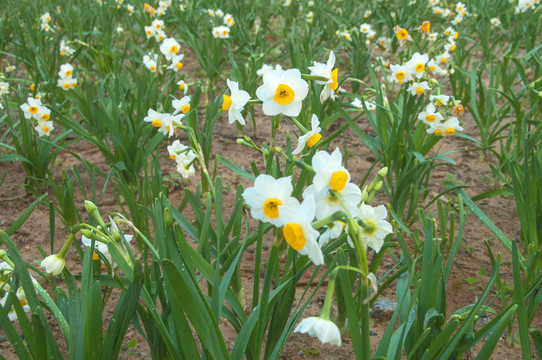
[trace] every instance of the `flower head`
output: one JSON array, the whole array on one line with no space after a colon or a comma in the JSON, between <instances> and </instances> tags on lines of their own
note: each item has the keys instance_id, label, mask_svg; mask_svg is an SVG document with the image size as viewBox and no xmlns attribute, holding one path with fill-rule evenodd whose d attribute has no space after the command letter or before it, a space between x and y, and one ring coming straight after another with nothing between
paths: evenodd
<instances>
[{"instance_id":1,"label":"flower head","mask_svg":"<svg viewBox=\"0 0 542 360\"><path fill-rule=\"evenodd\" d=\"M432 89L430 88L427 81L424 81L420 83L414 83L406 90L408 91L414 96L423 94L426 90L427 91Z\"/></svg>"},{"instance_id":2,"label":"flower head","mask_svg":"<svg viewBox=\"0 0 542 360\"><path fill-rule=\"evenodd\" d=\"M316 191L330 188L335 191L341 192L350 180L350 175L347 169L342 164L342 155L338 147L330 155L325 151L320 151L315 154L312 160L312 165L316 173L313 179L313 184Z\"/></svg>"},{"instance_id":3,"label":"flower head","mask_svg":"<svg viewBox=\"0 0 542 360\"><path fill-rule=\"evenodd\" d=\"M52 254L54 255L50 255L44 259L41 263L41 267L43 267L47 273L49 273L53 275L58 275L61 273L65 266L65 258L56 254Z\"/></svg>"},{"instance_id":4,"label":"flower head","mask_svg":"<svg viewBox=\"0 0 542 360\"><path fill-rule=\"evenodd\" d=\"M296 148L292 153L294 155L299 154L304 148L307 144L311 149L322 137L320 133L321 128L319 127L320 123L317 116L313 113L311 120L311 130L298 138L298 144Z\"/></svg>"},{"instance_id":5,"label":"flower head","mask_svg":"<svg viewBox=\"0 0 542 360\"><path fill-rule=\"evenodd\" d=\"M190 104L190 96L184 96L184 97L178 100L174 100L172 101L172 105L175 109L174 114L177 114L181 112L184 114L188 113L191 109Z\"/></svg>"},{"instance_id":6,"label":"flower head","mask_svg":"<svg viewBox=\"0 0 542 360\"><path fill-rule=\"evenodd\" d=\"M259 99L263 101L263 113L269 116L273 116L282 113L288 116L298 116L301 110L302 102L308 94L308 83L301 78L301 72L297 69L290 69L288 70L270 70L263 75L263 84L256 90L256 94Z\"/></svg>"},{"instance_id":7,"label":"flower head","mask_svg":"<svg viewBox=\"0 0 542 360\"><path fill-rule=\"evenodd\" d=\"M426 124L431 126L431 124L439 123L443 120L443 116L436 110L436 106L434 104L430 103L426 106L426 107L424 111L420 112L419 116L418 114L418 119L422 121Z\"/></svg>"},{"instance_id":8,"label":"flower head","mask_svg":"<svg viewBox=\"0 0 542 360\"><path fill-rule=\"evenodd\" d=\"M312 337L316 337L324 344L328 343L334 345L341 346L341 340L340 331L333 321L317 317L310 317L302 320L300 324L296 328L293 332L305 333Z\"/></svg>"},{"instance_id":9,"label":"flower head","mask_svg":"<svg viewBox=\"0 0 542 360\"><path fill-rule=\"evenodd\" d=\"M165 38L160 47L160 50L167 60L172 60L174 56L176 56L179 51L181 47L181 45L173 38Z\"/></svg>"},{"instance_id":10,"label":"flower head","mask_svg":"<svg viewBox=\"0 0 542 360\"><path fill-rule=\"evenodd\" d=\"M255 180L254 187L246 188L242 195L247 205L251 207L251 214L255 219L270 223L276 226L282 226L286 221L280 209L280 205L292 208L297 208L299 204L298 200L291 196L293 190L293 186L291 182L291 176L276 179L269 175L261 174Z\"/></svg>"},{"instance_id":11,"label":"flower head","mask_svg":"<svg viewBox=\"0 0 542 360\"><path fill-rule=\"evenodd\" d=\"M230 28L227 26L217 26L219 27L214 27L212 31L214 37L224 39L229 38Z\"/></svg>"},{"instance_id":12,"label":"flower head","mask_svg":"<svg viewBox=\"0 0 542 360\"><path fill-rule=\"evenodd\" d=\"M430 128L425 131L428 133L433 133L437 136L445 136L445 135L449 136L455 134L456 131L461 131L465 130L459 125L459 120L455 117L453 117L444 122L434 124L430 124Z\"/></svg>"},{"instance_id":13,"label":"flower head","mask_svg":"<svg viewBox=\"0 0 542 360\"><path fill-rule=\"evenodd\" d=\"M387 217L387 211L384 205L380 205L375 208L369 205L362 203L358 212L358 217L363 221L366 226L361 227L361 237L364 244L379 252L384 242L385 237L393 232L393 229L390 223L385 220Z\"/></svg>"},{"instance_id":14,"label":"flower head","mask_svg":"<svg viewBox=\"0 0 542 360\"><path fill-rule=\"evenodd\" d=\"M319 232L312 228L311 223L315 216L315 203L313 198L310 196L305 199L301 205L296 204L294 207L283 206L279 206L279 210L284 218L286 219L283 228L283 234L284 238L291 247L302 255L307 255L315 265L323 265L324 261L322 252L317 240Z\"/></svg>"},{"instance_id":15,"label":"flower head","mask_svg":"<svg viewBox=\"0 0 542 360\"><path fill-rule=\"evenodd\" d=\"M227 84L231 92L231 96L223 95L223 104L222 109L228 112L228 119L230 124L233 124L237 120L241 125L245 125L245 121L241 113L244 108L245 104L250 100L250 96L245 90L240 90L237 82L227 79Z\"/></svg>"},{"instance_id":16,"label":"flower head","mask_svg":"<svg viewBox=\"0 0 542 360\"><path fill-rule=\"evenodd\" d=\"M321 103L325 102L330 96L333 100L335 97L335 92L338 87L338 68L333 69L335 64L336 58L333 52L331 50L327 64L320 63L315 61L313 66L307 68L311 71L311 75L316 76L320 76L326 78L326 80L316 80L316 83L323 85L325 85L320 95L320 99Z\"/></svg>"}]
</instances>

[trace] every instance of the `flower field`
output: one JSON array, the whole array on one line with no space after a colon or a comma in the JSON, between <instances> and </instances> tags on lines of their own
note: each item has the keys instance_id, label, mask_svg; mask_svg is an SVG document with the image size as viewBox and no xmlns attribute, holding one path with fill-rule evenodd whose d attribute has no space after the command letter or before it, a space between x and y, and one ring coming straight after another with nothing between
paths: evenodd
<instances>
[{"instance_id":1,"label":"flower field","mask_svg":"<svg viewBox=\"0 0 542 360\"><path fill-rule=\"evenodd\" d=\"M444 0L315 1L303 0L217 2L189 0L70 0L25 2L6 0L0 23L0 355L8 359L110 359L481 359L542 358L542 40L542 7L538 0L454 1Z\"/></svg>"}]
</instances>

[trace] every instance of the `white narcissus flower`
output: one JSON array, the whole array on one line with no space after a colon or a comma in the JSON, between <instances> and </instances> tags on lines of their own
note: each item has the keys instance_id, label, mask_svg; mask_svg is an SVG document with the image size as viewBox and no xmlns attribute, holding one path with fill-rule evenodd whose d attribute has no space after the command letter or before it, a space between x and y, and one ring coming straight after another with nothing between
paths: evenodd
<instances>
[{"instance_id":1,"label":"white narcissus flower","mask_svg":"<svg viewBox=\"0 0 542 360\"><path fill-rule=\"evenodd\" d=\"M302 320L300 324L296 328L294 331L295 332L306 334L313 337L317 337L323 344L327 344L327 343L338 346L341 346L341 340L340 331L333 321L317 317L310 317Z\"/></svg>"},{"instance_id":2,"label":"white narcissus flower","mask_svg":"<svg viewBox=\"0 0 542 360\"><path fill-rule=\"evenodd\" d=\"M157 62L156 64L157 56L155 53L151 58L151 55L144 55L143 60L143 64L152 72L156 72L157 68Z\"/></svg>"},{"instance_id":3,"label":"white narcissus flower","mask_svg":"<svg viewBox=\"0 0 542 360\"><path fill-rule=\"evenodd\" d=\"M317 240L319 232L312 228L312 221L315 216L315 203L313 197L309 196L304 200L302 204L295 207L279 206L279 210L284 218L287 219L283 227L283 234L284 238L289 245L300 254L308 256L314 264L318 266L324 264L323 254Z\"/></svg>"},{"instance_id":4,"label":"white narcissus flower","mask_svg":"<svg viewBox=\"0 0 542 360\"><path fill-rule=\"evenodd\" d=\"M69 64L64 64L60 66L60 71L59 69L58 76L61 78L68 78L72 76L73 72L73 67L72 65L68 63Z\"/></svg>"},{"instance_id":5,"label":"white narcissus flower","mask_svg":"<svg viewBox=\"0 0 542 360\"><path fill-rule=\"evenodd\" d=\"M350 175L347 169L342 164L342 155L338 147L330 155L325 151L320 151L315 154L312 160L312 166L316 174L313 179L313 184L316 191L319 191L330 188L336 191L342 191L350 180Z\"/></svg>"},{"instance_id":6,"label":"white narcissus flower","mask_svg":"<svg viewBox=\"0 0 542 360\"><path fill-rule=\"evenodd\" d=\"M158 131L170 137L174 134L174 125L180 121L181 117L172 115L167 113L162 114L157 112L149 108L147 116L143 120L146 122L151 122L152 126L158 128Z\"/></svg>"},{"instance_id":7,"label":"white narcissus flower","mask_svg":"<svg viewBox=\"0 0 542 360\"><path fill-rule=\"evenodd\" d=\"M324 228L327 229L320 235L319 242L320 247L322 247L328 243L331 240L337 239L342 233L342 232L345 227L345 223L341 221L336 221Z\"/></svg>"},{"instance_id":8,"label":"white narcissus flower","mask_svg":"<svg viewBox=\"0 0 542 360\"><path fill-rule=\"evenodd\" d=\"M51 131L54 130L54 126L52 121L43 121L39 120L37 125L34 129L38 132L38 136L40 137L45 136L49 136Z\"/></svg>"},{"instance_id":9,"label":"white narcissus flower","mask_svg":"<svg viewBox=\"0 0 542 360\"><path fill-rule=\"evenodd\" d=\"M447 106L450 99L450 96L442 95L431 95L430 97L430 101L435 103L435 105L440 106Z\"/></svg>"},{"instance_id":10,"label":"white narcissus flower","mask_svg":"<svg viewBox=\"0 0 542 360\"><path fill-rule=\"evenodd\" d=\"M166 38L160 46L160 50L167 60L172 60L172 59L179 51L181 47L181 45L173 38Z\"/></svg>"},{"instance_id":11,"label":"white narcissus flower","mask_svg":"<svg viewBox=\"0 0 542 360\"><path fill-rule=\"evenodd\" d=\"M183 67L183 63L181 61L183 60L184 56L184 54L180 54L178 55L174 55L171 59L171 64L166 68L176 72L182 68Z\"/></svg>"},{"instance_id":12,"label":"white narcissus flower","mask_svg":"<svg viewBox=\"0 0 542 360\"><path fill-rule=\"evenodd\" d=\"M431 59L427 64L427 67L430 73L435 74L441 75L445 74L445 70L442 69L436 61L435 59Z\"/></svg>"},{"instance_id":13,"label":"white narcissus flower","mask_svg":"<svg viewBox=\"0 0 542 360\"><path fill-rule=\"evenodd\" d=\"M174 113L175 115L181 112L184 114L188 113L191 109L190 104L190 96L184 96L184 97L178 100L173 100L171 105L175 108Z\"/></svg>"},{"instance_id":14,"label":"white narcissus flower","mask_svg":"<svg viewBox=\"0 0 542 360\"><path fill-rule=\"evenodd\" d=\"M72 56L75 51L75 50L68 46L64 40L61 40L59 47L59 51L61 56Z\"/></svg>"},{"instance_id":15,"label":"white narcissus flower","mask_svg":"<svg viewBox=\"0 0 542 360\"><path fill-rule=\"evenodd\" d=\"M47 273L49 273L56 276L60 274L64 268L65 266L65 258L63 257L59 257L58 255L54 254L45 258L41 263L41 267L43 267Z\"/></svg>"},{"instance_id":16,"label":"white narcissus flower","mask_svg":"<svg viewBox=\"0 0 542 360\"><path fill-rule=\"evenodd\" d=\"M408 91L414 96L423 94L426 91L431 90L427 81L424 81L420 83L414 83L406 90Z\"/></svg>"},{"instance_id":17,"label":"white narcissus flower","mask_svg":"<svg viewBox=\"0 0 542 360\"><path fill-rule=\"evenodd\" d=\"M27 103L21 105L20 107L23 112L25 118L28 119L34 118L34 119L38 120L40 119L38 115L39 112L42 106L41 100L30 97L27 98Z\"/></svg>"},{"instance_id":18,"label":"white narcissus flower","mask_svg":"<svg viewBox=\"0 0 542 360\"><path fill-rule=\"evenodd\" d=\"M110 253L106 242L95 240L95 251L97 251L104 256L112 267L114 268L117 266L114 262ZM91 246L92 240L83 235L82 234L81 241L86 247ZM127 242L131 242L133 235L122 235ZM93 260L98 260L99 258L97 254L93 252Z\"/></svg>"},{"instance_id":19,"label":"white narcissus flower","mask_svg":"<svg viewBox=\"0 0 542 360\"><path fill-rule=\"evenodd\" d=\"M385 237L393 232L393 228L391 224L385 220L387 217L387 211L384 205L380 205L375 207L362 203L358 212L358 217L365 223L366 227L361 227L361 237L365 246L369 246L377 252L379 252L384 242Z\"/></svg>"},{"instance_id":20,"label":"white narcissus flower","mask_svg":"<svg viewBox=\"0 0 542 360\"><path fill-rule=\"evenodd\" d=\"M459 125L459 120L455 117L453 117L444 122L434 124L430 124L430 128L425 131L428 133L433 133L437 136L442 136L446 135L449 136L455 134L456 131L461 131L465 130Z\"/></svg>"},{"instance_id":21,"label":"white narcissus flower","mask_svg":"<svg viewBox=\"0 0 542 360\"><path fill-rule=\"evenodd\" d=\"M307 144L311 149L322 137L320 133L321 128L319 127L320 123L317 116L313 113L311 120L311 130L306 133L298 138L298 144L296 148L292 153L294 155L299 154L304 148Z\"/></svg>"},{"instance_id":22,"label":"white narcissus flower","mask_svg":"<svg viewBox=\"0 0 542 360\"><path fill-rule=\"evenodd\" d=\"M9 93L9 83L5 82L0 82L0 97L5 95Z\"/></svg>"},{"instance_id":23,"label":"white narcissus flower","mask_svg":"<svg viewBox=\"0 0 542 360\"><path fill-rule=\"evenodd\" d=\"M291 182L291 176L276 179L269 175L261 174L255 180L254 187L246 188L242 195L247 205L251 207L251 214L255 219L270 223L276 226L282 226L286 221L279 208L280 205L292 208L297 208L299 204L298 200L291 196L293 190L293 186Z\"/></svg>"},{"instance_id":24,"label":"white narcissus flower","mask_svg":"<svg viewBox=\"0 0 542 360\"><path fill-rule=\"evenodd\" d=\"M315 214L317 219L321 220L333 214L338 211L345 211L344 207L351 213L355 213L357 211L357 207L361 200L362 196L360 188L354 184L347 182L340 191L336 190L343 200L344 205L339 201L338 197L329 191L331 187L326 187L318 191L313 184L308 186L303 193L303 197L313 196L316 203L316 209Z\"/></svg>"},{"instance_id":25,"label":"white narcissus flower","mask_svg":"<svg viewBox=\"0 0 542 360\"><path fill-rule=\"evenodd\" d=\"M494 18L490 19L490 21L493 26L497 26L501 25L501 22L499 18Z\"/></svg>"},{"instance_id":26,"label":"white narcissus flower","mask_svg":"<svg viewBox=\"0 0 542 360\"><path fill-rule=\"evenodd\" d=\"M404 82L413 80L411 71L412 69L408 64L402 65L395 64L390 64L390 69L392 72L392 78L397 82L402 85Z\"/></svg>"},{"instance_id":27,"label":"white narcissus flower","mask_svg":"<svg viewBox=\"0 0 542 360\"><path fill-rule=\"evenodd\" d=\"M424 111L420 112L419 116L418 114L418 119L421 120L428 125L439 123L443 120L443 116L438 112L435 105L431 103L429 103L426 107Z\"/></svg>"},{"instance_id":28,"label":"white narcissus flower","mask_svg":"<svg viewBox=\"0 0 542 360\"><path fill-rule=\"evenodd\" d=\"M231 92L231 96L223 95L223 103L222 108L224 111L228 111L228 119L230 124L233 124L237 120L241 125L245 125L245 121L241 113L243 110L246 103L250 100L250 96L247 92L243 90L239 90L238 82L232 81L227 78L227 84Z\"/></svg>"},{"instance_id":29,"label":"white narcissus flower","mask_svg":"<svg viewBox=\"0 0 542 360\"><path fill-rule=\"evenodd\" d=\"M262 107L265 115L272 116L282 113L288 116L298 116L302 107L302 102L308 94L308 83L301 78L301 72L297 69L291 69L287 70L270 70L263 75L263 84L256 91L256 95L263 103Z\"/></svg>"},{"instance_id":30,"label":"white narcissus flower","mask_svg":"<svg viewBox=\"0 0 542 360\"><path fill-rule=\"evenodd\" d=\"M212 31L214 37L216 38L220 38L224 39L229 38L230 28L227 26L217 26L219 27L214 27Z\"/></svg>"},{"instance_id":31,"label":"white narcissus flower","mask_svg":"<svg viewBox=\"0 0 542 360\"><path fill-rule=\"evenodd\" d=\"M185 95L188 89L188 85L184 82L186 81L181 80L176 83L179 87L179 89L183 91L183 92Z\"/></svg>"},{"instance_id":32,"label":"white narcissus flower","mask_svg":"<svg viewBox=\"0 0 542 360\"><path fill-rule=\"evenodd\" d=\"M311 71L311 76L320 76L328 79L324 81L320 80L316 80L316 83L320 84L325 86L321 92L320 97L321 103L325 102L328 98L332 97L332 101L335 97L335 92L338 87L338 68L333 69L335 64L336 58L333 52L331 51L327 64L320 63L315 61L313 66L307 68Z\"/></svg>"},{"instance_id":33,"label":"white narcissus flower","mask_svg":"<svg viewBox=\"0 0 542 360\"><path fill-rule=\"evenodd\" d=\"M230 14L226 14L224 17L224 24L229 27L233 26L235 23L233 16Z\"/></svg>"},{"instance_id":34,"label":"white narcissus flower","mask_svg":"<svg viewBox=\"0 0 542 360\"><path fill-rule=\"evenodd\" d=\"M416 52L412 57L407 63L406 65L410 67L410 71L412 75L419 79L420 78L424 75L425 66L428 62L429 58L427 54L421 54Z\"/></svg>"}]
</instances>

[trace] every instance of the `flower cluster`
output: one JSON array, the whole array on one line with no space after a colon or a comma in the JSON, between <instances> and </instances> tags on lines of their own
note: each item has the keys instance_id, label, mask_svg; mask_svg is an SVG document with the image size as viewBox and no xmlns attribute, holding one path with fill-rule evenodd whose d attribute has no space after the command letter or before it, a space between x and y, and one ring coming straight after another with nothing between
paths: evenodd
<instances>
[{"instance_id":1,"label":"flower cluster","mask_svg":"<svg viewBox=\"0 0 542 360\"><path fill-rule=\"evenodd\" d=\"M157 42L159 42L163 41L166 37L166 35L163 29L164 27L164 21L162 20L156 19L152 21L151 25L147 26L144 27L145 32L148 39L149 38L154 37Z\"/></svg>"},{"instance_id":2,"label":"flower cluster","mask_svg":"<svg viewBox=\"0 0 542 360\"><path fill-rule=\"evenodd\" d=\"M62 64L58 73L59 78L57 82L57 86L62 88L62 89L66 91L71 89L77 86L77 79L73 79L73 66L70 64Z\"/></svg>"},{"instance_id":3,"label":"flower cluster","mask_svg":"<svg viewBox=\"0 0 542 360\"><path fill-rule=\"evenodd\" d=\"M39 137L44 136L48 136L54 128L52 121L50 119L50 109L43 105L40 99L30 97L27 99L27 103L21 105L20 107L23 112L25 118L30 120L34 120L37 125L33 128L38 132Z\"/></svg>"},{"instance_id":4,"label":"flower cluster","mask_svg":"<svg viewBox=\"0 0 542 360\"><path fill-rule=\"evenodd\" d=\"M67 45L65 41L63 40L61 40L59 48L60 55L64 57L65 56L72 56L75 51L74 49Z\"/></svg>"},{"instance_id":5,"label":"flower cluster","mask_svg":"<svg viewBox=\"0 0 542 360\"><path fill-rule=\"evenodd\" d=\"M10 285L10 281L14 271L12 266L6 262L0 262L0 305L7 314L9 319L13 321L17 320L17 314L13 305L9 310L5 308L9 293L11 289ZM15 294L22 308L25 312L29 312L30 308L27 303L26 295L21 285L17 290ZM35 279L31 280L35 282Z\"/></svg>"},{"instance_id":6,"label":"flower cluster","mask_svg":"<svg viewBox=\"0 0 542 360\"><path fill-rule=\"evenodd\" d=\"M463 106L458 102L451 103L449 96L443 95L434 95L430 97L430 102L422 112L418 115L418 119L428 125L427 133L433 133L437 136L453 135L457 131L462 131L463 129L460 125L458 118L456 117L462 114L464 110ZM454 115L445 120L439 109L449 110Z\"/></svg>"},{"instance_id":7,"label":"flower cluster","mask_svg":"<svg viewBox=\"0 0 542 360\"><path fill-rule=\"evenodd\" d=\"M41 29L47 32L52 31L51 27L49 22L51 21L51 16L49 12L45 12L40 18L41 22L40 27Z\"/></svg>"},{"instance_id":8,"label":"flower cluster","mask_svg":"<svg viewBox=\"0 0 542 360\"><path fill-rule=\"evenodd\" d=\"M167 147L167 150L171 159L176 161L177 167L177 172L180 173L183 178L187 178L195 174L194 162L196 161L197 157L193 150L189 147L181 144L179 140L175 140L172 144Z\"/></svg>"}]
</instances>

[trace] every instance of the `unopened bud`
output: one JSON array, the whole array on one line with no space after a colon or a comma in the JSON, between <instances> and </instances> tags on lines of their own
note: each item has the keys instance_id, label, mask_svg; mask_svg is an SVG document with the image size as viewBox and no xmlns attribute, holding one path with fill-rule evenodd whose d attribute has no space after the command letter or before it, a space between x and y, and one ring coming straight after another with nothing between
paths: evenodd
<instances>
[{"instance_id":1,"label":"unopened bud","mask_svg":"<svg viewBox=\"0 0 542 360\"><path fill-rule=\"evenodd\" d=\"M456 69L452 68L449 70L449 74L452 75L455 73L455 70Z\"/></svg>"},{"instance_id":2,"label":"unopened bud","mask_svg":"<svg viewBox=\"0 0 542 360\"><path fill-rule=\"evenodd\" d=\"M172 227L173 225L173 220L170 209L169 208L165 208L164 211L164 223L166 230Z\"/></svg>"},{"instance_id":3,"label":"unopened bud","mask_svg":"<svg viewBox=\"0 0 542 360\"><path fill-rule=\"evenodd\" d=\"M245 144L245 140L243 139L237 139L236 142L238 145L243 145Z\"/></svg>"},{"instance_id":4,"label":"unopened bud","mask_svg":"<svg viewBox=\"0 0 542 360\"><path fill-rule=\"evenodd\" d=\"M388 167L384 167L378 171L378 176L382 178L386 177L388 173Z\"/></svg>"},{"instance_id":5,"label":"unopened bud","mask_svg":"<svg viewBox=\"0 0 542 360\"><path fill-rule=\"evenodd\" d=\"M374 191L376 192L380 191L381 187L382 189L383 184L382 180L381 182L380 180L374 187Z\"/></svg>"},{"instance_id":6,"label":"unopened bud","mask_svg":"<svg viewBox=\"0 0 542 360\"><path fill-rule=\"evenodd\" d=\"M97 210L97 206L92 202L88 200L85 200L84 203L86 209L89 214L90 214L94 211Z\"/></svg>"},{"instance_id":7,"label":"unopened bud","mask_svg":"<svg viewBox=\"0 0 542 360\"><path fill-rule=\"evenodd\" d=\"M369 196L368 192L368 188L369 187L365 186L362 191L362 195L361 200L362 202L367 203L368 197Z\"/></svg>"}]
</instances>

